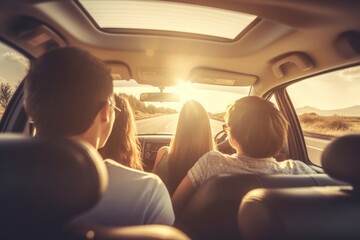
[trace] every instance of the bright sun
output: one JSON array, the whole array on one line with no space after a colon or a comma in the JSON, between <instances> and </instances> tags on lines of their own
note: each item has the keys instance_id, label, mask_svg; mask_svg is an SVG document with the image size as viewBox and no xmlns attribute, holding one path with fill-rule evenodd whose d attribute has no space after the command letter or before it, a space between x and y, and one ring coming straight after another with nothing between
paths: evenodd
<instances>
[{"instance_id":1,"label":"bright sun","mask_svg":"<svg viewBox=\"0 0 360 240\"><path fill-rule=\"evenodd\" d=\"M194 99L194 93L194 89L191 82L180 80L178 85L177 85L173 87L169 88L169 90L174 92L178 94L180 97L181 106L184 102L185 102L189 100Z\"/></svg>"}]
</instances>

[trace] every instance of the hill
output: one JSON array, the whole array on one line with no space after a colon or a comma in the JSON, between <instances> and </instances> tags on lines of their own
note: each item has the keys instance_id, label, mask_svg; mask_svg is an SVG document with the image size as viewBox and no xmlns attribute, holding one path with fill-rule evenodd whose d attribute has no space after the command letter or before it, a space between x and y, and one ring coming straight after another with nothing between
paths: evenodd
<instances>
[{"instance_id":1,"label":"hill","mask_svg":"<svg viewBox=\"0 0 360 240\"><path fill-rule=\"evenodd\" d=\"M330 116L334 115L343 116L360 116L360 105L354 105L354 106L346 108L330 110L323 110L308 106L296 109L297 114L300 115L307 113L314 113L321 116Z\"/></svg>"}]
</instances>

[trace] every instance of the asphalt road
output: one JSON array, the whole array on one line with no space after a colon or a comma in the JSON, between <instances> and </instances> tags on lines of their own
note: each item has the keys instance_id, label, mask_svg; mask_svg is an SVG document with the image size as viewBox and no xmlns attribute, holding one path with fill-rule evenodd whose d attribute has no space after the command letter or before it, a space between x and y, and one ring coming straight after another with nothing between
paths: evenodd
<instances>
[{"instance_id":1,"label":"asphalt road","mask_svg":"<svg viewBox=\"0 0 360 240\"><path fill-rule=\"evenodd\" d=\"M168 115L165 115L146 119L138 120L136 121L137 129L137 130L139 134L153 133L175 133L176 131L177 123L179 115L180 114L172 114ZM210 120L210 124L214 135L223 129L222 128L223 123L219 121L215 120Z\"/></svg>"},{"instance_id":2,"label":"asphalt road","mask_svg":"<svg viewBox=\"0 0 360 240\"><path fill-rule=\"evenodd\" d=\"M330 140L327 140L316 138L305 136L305 142L307 147L308 155L309 159L315 164L320 166L321 155L326 145L330 143Z\"/></svg>"},{"instance_id":3,"label":"asphalt road","mask_svg":"<svg viewBox=\"0 0 360 240\"><path fill-rule=\"evenodd\" d=\"M136 121L137 129L139 134L154 133L175 133L176 131L177 123L179 114L172 114L166 115L145 119L139 120ZM316 164L320 166L320 160L321 154L326 145L331 141L317 138L309 137L305 137L305 141L307 146L308 151L308 155L311 161ZM222 122L215 120L210 120L211 127L214 135L222 130Z\"/></svg>"}]
</instances>

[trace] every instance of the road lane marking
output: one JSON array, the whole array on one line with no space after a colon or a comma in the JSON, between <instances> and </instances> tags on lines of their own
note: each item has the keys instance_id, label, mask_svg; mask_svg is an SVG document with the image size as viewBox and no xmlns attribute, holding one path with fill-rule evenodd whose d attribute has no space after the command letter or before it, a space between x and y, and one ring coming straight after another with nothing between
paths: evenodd
<instances>
[{"instance_id":1,"label":"road lane marking","mask_svg":"<svg viewBox=\"0 0 360 240\"><path fill-rule=\"evenodd\" d=\"M319 148L307 145L306 144L307 148L311 148L319 151L323 151L324 149Z\"/></svg>"}]
</instances>

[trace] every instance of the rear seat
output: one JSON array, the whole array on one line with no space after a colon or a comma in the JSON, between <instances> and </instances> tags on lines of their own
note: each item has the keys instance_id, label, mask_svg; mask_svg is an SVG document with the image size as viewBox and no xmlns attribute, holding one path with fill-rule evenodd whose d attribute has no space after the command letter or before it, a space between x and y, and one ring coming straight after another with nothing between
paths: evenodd
<instances>
[{"instance_id":1,"label":"rear seat","mask_svg":"<svg viewBox=\"0 0 360 240\"><path fill-rule=\"evenodd\" d=\"M359 226L360 212L360 139L360 134L339 137L327 146L322 155L322 165L326 173L335 178L349 183L347 187L321 187L266 189L258 189L251 191L246 195L241 203L238 216L239 226L245 239L253 240L258 239L345 239L357 240L360 239L360 230Z\"/></svg>"},{"instance_id":2,"label":"rear seat","mask_svg":"<svg viewBox=\"0 0 360 240\"><path fill-rule=\"evenodd\" d=\"M267 175L245 174L221 174L210 179L199 188L189 202L181 218L177 220L177 226L194 239L242 239L238 229L237 220L237 214L240 202L245 194L254 189L259 188L274 188L297 187L320 186L335 186L348 185L345 183L334 179L325 174L305 175Z\"/></svg>"}]
</instances>

